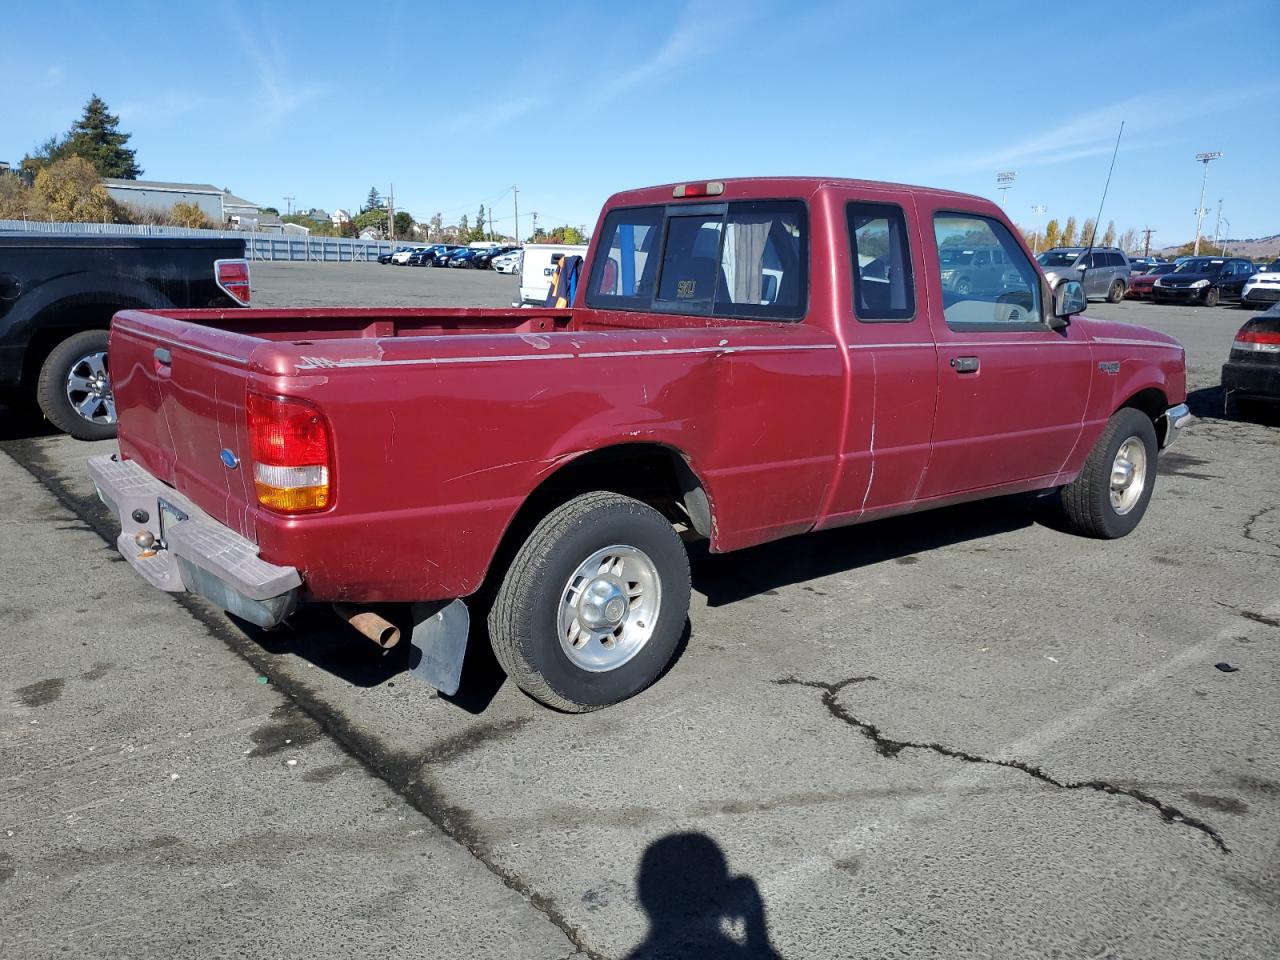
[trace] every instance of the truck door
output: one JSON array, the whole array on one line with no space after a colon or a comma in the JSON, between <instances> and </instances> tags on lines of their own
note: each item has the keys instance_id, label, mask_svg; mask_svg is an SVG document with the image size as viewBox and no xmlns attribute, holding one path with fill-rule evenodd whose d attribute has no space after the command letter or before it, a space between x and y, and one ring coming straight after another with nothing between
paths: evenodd
<instances>
[{"instance_id":1,"label":"truck door","mask_svg":"<svg viewBox=\"0 0 1280 960\"><path fill-rule=\"evenodd\" d=\"M820 526L835 526L864 517L899 512L913 502L928 464L937 386L936 350L920 287L922 241L910 193L877 193L873 199L841 197L842 209L831 211L831 221L845 227L832 241L842 245L847 236L850 267L836 300L837 329L843 330L848 366L844 436L837 473ZM832 250L833 260L843 264L842 251Z\"/></svg>"},{"instance_id":2,"label":"truck door","mask_svg":"<svg viewBox=\"0 0 1280 960\"><path fill-rule=\"evenodd\" d=\"M1080 434L1092 379L1092 353L1082 331L1075 324L1056 332L1043 323L1051 304L1044 303L1045 288L1031 261L1000 219L976 213L936 210L931 214L933 235L926 244L928 319L937 347L937 403L929 467L919 495L923 500L1043 478L1048 482L1061 470ZM1005 262L1001 283L992 292L958 291L946 283L939 252L955 246L999 245Z\"/></svg>"}]
</instances>

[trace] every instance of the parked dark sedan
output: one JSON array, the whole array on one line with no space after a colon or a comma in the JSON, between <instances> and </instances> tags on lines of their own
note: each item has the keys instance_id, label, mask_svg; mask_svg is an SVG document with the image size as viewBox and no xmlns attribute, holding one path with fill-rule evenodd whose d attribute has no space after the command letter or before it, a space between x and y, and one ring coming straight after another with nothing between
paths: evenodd
<instances>
[{"instance_id":1,"label":"parked dark sedan","mask_svg":"<svg viewBox=\"0 0 1280 960\"><path fill-rule=\"evenodd\" d=\"M1254 316L1245 323L1236 335L1227 363L1222 368L1222 383L1229 398L1239 401L1261 401L1272 404L1280 404L1280 303L1276 303L1263 313Z\"/></svg>"},{"instance_id":2,"label":"parked dark sedan","mask_svg":"<svg viewBox=\"0 0 1280 960\"><path fill-rule=\"evenodd\" d=\"M436 256L445 252L452 252L455 248L442 244L437 244L415 250L409 259L408 264L414 266L432 266Z\"/></svg>"},{"instance_id":3,"label":"parked dark sedan","mask_svg":"<svg viewBox=\"0 0 1280 960\"><path fill-rule=\"evenodd\" d=\"M1151 290L1154 302L1200 304L1210 307L1216 306L1221 300L1239 300L1245 282L1254 272L1253 264L1243 258L1194 257L1183 260L1171 273L1158 278Z\"/></svg>"},{"instance_id":4,"label":"parked dark sedan","mask_svg":"<svg viewBox=\"0 0 1280 960\"><path fill-rule=\"evenodd\" d=\"M475 265L473 261L483 251L472 248L467 248L454 252L453 256L448 259L448 266L456 268L473 268Z\"/></svg>"},{"instance_id":5,"label":"parked dark sedan","mask_svg":"<svg viewBox=\"0 0 1280 960\"><path fill-rule=\"evenodd\" d=\"M471 265L478 269L487 269L491 268L492 260L496 257L516 249L515 247L507 246L501 246L478 251L473 260Z\"/></svg>"},{"instance_id":6,"label":"parked dark sedan","mask_svg":"<svg viewBox=\"0 0 1280 960\"><path fill-rule=\"evenodd\" d=\"M446 267L450 265L450 261L453 257L466 248L459 248L455 246L449 246L441 248L437 251L430 261L430 265L434 267Z\"/></svg>"}]
</instances>

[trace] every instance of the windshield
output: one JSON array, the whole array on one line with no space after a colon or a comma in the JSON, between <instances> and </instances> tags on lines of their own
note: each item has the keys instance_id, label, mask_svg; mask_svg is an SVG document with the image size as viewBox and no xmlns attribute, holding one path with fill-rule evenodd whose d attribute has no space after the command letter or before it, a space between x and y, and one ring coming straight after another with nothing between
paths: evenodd
<instances>
[{"instance_id":1,"label":"windshield","mask_svg":"<svg viewBox=\"0 0 1280 960\"><path fill-rule=\"evenodd\" d=\"M1263 268L1263 272L1274 273L1280 273L1280 260L1276 260Z\"/></svg>"},{"instance_id":2,"label":"windshield","mask_svg":"<svg viewBox=\"0 0 1280 960\"><path fill-rule=\"evenodd\" d=\"M1042 266L1051 267L1069 266L1073 264L1079 256L1079 251L1049 251L1040 255L1037 259Z\"/></svg>"},{"instance_id":3,"label":"windshield","mask_svg":"<svg viewBox=\"0 0 1280 960\"><path fill-rule=\"evenodd\" d=\"M1152 267L1146 271L1146 275L1163 275L1172 272L1175 268L1173 264L1159 264Z\"/></svg>"},{"instance_id":4,"label":"windshield","mask_svg":"<svg viewBox=\"0 0 1280 960\"><path fill-rule=\"evenodd\" d=\"M1173 272L1181 274L1217 274L1224 265L1224 261L1205 258L1190 258L1178 265Z\"/></svg>"},{"instance_id":5,"label":"windshield","mask_svg":"<svg viewBox=\"0 0 1280 960\"><path fill-rule=\"evenodd\" d=\"M943 266L954 266L967 264L971 263L975 252L971 249L953 248L944 248L939 248L939 257L940 261Z\"/></svg>"}]
</instances>

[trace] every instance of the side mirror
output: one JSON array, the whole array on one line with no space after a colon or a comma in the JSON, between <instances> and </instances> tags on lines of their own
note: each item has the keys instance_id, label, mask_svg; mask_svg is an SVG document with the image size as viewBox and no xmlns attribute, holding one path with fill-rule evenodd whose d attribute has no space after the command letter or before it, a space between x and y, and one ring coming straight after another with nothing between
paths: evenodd
<instances>
[{"instance_id":1,"label":"side mirror","mask_svg":"<svg viewBox=\"0 0 1280 960\"><path fill-rule=\"evenodd\" d=\"M1087 307L1087 300L1083 286L1077 281L1068 280L1060 283L1054 290L1054 315L1064 320L1070 317L1084 312Z\"/></svg>"}]
</instances>

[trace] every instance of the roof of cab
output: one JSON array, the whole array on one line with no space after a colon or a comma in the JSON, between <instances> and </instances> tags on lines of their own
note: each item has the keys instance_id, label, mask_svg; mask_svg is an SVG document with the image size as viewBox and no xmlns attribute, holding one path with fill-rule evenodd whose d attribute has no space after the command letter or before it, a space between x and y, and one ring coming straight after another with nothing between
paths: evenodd
<instances>
[{"instance_id":1,"label":"roof of cab","mask_svg":"<svg viewBox=\"0 0 1280 960\"><path fill-rule=\"evenodd\" d=\"M701 183L716 182L724 184L724 194L700 199L712 202L737 198L796 196L808 197L827 187L849 188L874 192L878 190L905 190L917 195L925 195L957 201L992 203L989 199L970 194L923 186L850 178L807 176L713 178L683 181L623 191L611 196L607 205L612 206L646 203L669 202L673 199L673 189L685 183Z\"/></svg>"}]
</instances>

